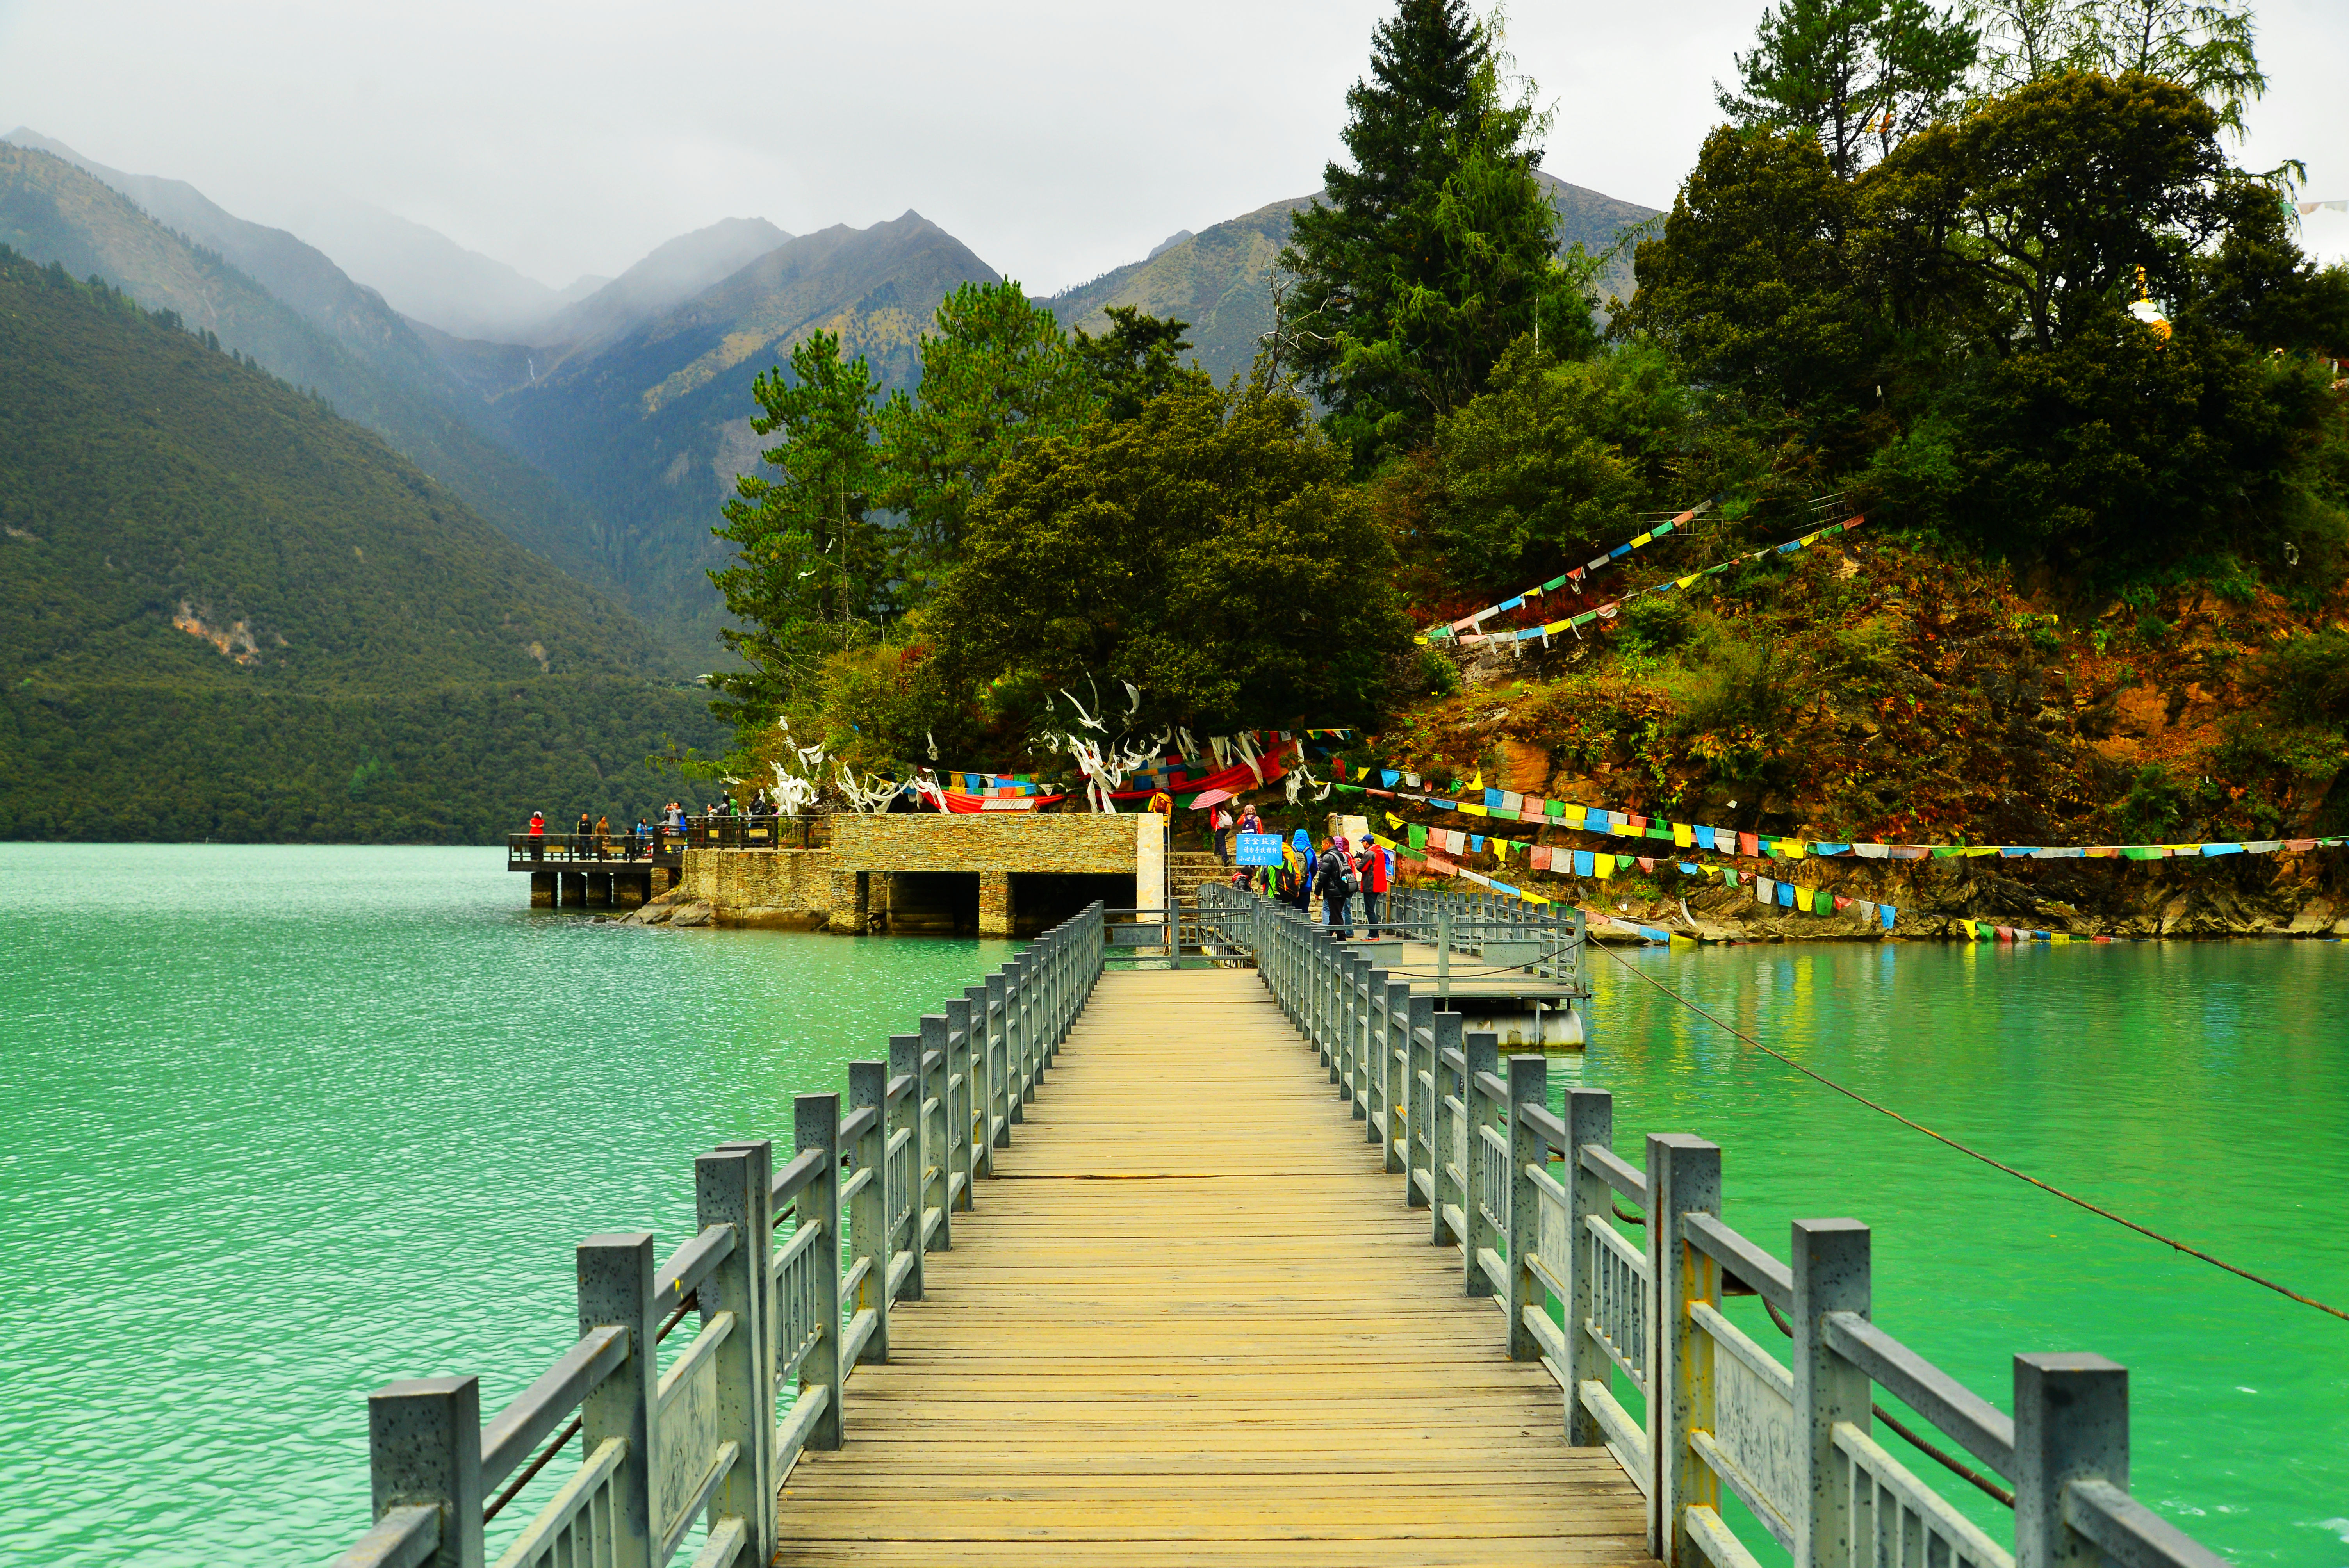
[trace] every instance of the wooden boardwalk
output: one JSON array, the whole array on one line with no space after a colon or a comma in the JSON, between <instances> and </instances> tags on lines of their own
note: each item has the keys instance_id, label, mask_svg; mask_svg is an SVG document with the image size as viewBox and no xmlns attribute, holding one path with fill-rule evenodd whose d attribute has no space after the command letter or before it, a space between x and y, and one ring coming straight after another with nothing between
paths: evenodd
<instances>
[{"instance_id":1,"label":"wooden boardwalk","mask_svg":"<svg viewBox=\"0 0 2349 1568\"><path fill-rule=\"evenodd\" d=\"M1402 1187L1253 972L1184 971L1105 975L970 1212L955 1216L953 1250L927 1258L926 1298L892 1308L890 1362L857 1370L843 1449L804 1454L782 1488L779 1564L1294 1564L1645 1563L1643 1500L1606 1451L1564 1445L1560 1391L1538 1365L1505 1360L1495 1305L1463 1295L1457 1251L1430 1246L1428 1212L1405 1208Z\"/></svg>"}]
</instances>

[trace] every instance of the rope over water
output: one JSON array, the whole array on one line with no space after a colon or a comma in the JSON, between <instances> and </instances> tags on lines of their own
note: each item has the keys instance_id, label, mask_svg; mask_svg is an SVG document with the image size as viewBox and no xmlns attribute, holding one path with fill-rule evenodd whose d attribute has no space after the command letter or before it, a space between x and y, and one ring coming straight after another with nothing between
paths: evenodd
<instances>
[{"instance_id":1,"label":"rope over water","mask_svg":"<svg viewBox=\"0 0 2349 1568\"><path fill-rule=\"evenodd\" d=\"M1732 1025L1660 982L1601 944L1590 944L1652 987L1750 1047L1762 1051L1816 1081L1942 1144L2068 1202L2294 1301L2348 1322L2349 1312L2319 1301L2115 1212L1933 1130L1828 1078Z\"/></svg>"}]
</instances>

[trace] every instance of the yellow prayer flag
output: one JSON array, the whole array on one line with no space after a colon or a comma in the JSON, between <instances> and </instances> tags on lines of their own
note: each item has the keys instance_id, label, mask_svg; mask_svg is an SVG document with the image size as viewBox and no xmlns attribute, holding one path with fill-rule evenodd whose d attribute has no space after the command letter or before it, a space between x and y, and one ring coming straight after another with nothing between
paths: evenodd
<instances>
[{"instance_id":1,"label":"yellow prayer flag","mask_svg":"<svg viewBox=\"0 0 2349 1568\"><path fill-rule=\"evenodd\" d=\"M1477 769L1468 787L1480 789L1485 787L1481 777L1481 765Z\"/></svg>"},{"instance_id":2,"label":"yellow prayer flag","mask_svg":"<svg viewBox=\"0 0 2349 1568\"><path fill-rule=\"evenodd\" d=\"M1805 857L1807 852L1807 847L1802 841L1792 839L1783 839L1778 841L1779 857L1791 860L1797 860Z\"/></svg>"},{"instance_id":3,"label":"yellow prayer flag","mask_svg":"<svg viewBox=\"0 0 2349 1568\"><path fill-rule=\"evenodd\" d=\"M1480 804L1475 804L1464 801L1456 802L1455 808L1460 813L1479 816L1489 816L1486 808Z\"/></svg>"},{"instance_id":4,"label":"yellow prayer flag","mask_svg":"<svg viewBox=\"0 0 2349 1568\"><path fill-rule=\"evenodd\" d=\"M1609 853L1598 853L1593 856L1594 875L1599 879L1603 880L1611 878L1615 866L1617 857Z\"/></svg>"},{"instance_id":5,"label":"yellow prayer flag","mask_svg":"<svg viewBox=\"0 0 2349 1568\"><path fill-rule=\"evenodd\" d=\"M1702 573L1696 573L1676 580L1676 586L1684 589L1696 582Z\"/></svg>"},{"instance_id":6,"label":"yellow prayer flag","mask_svg":"<svg viewBox=\"0 0 2349 1568\"><path fill-rule=\"evenodd\" d=\"M2072 940L2068 934L2061 933L2053 933L2050 937L2051 944L2066 944Z\"/></svg>"},{"instance_id":7,"label":"yellow prayer flag","mask_svg":"<svg viewBox=\"0 0 2349 1568\"><path fill-rule=\"evenodd\" d=\"M1692 843L1692 830L1689 824L1675 822L1671 824L1674 843L1678 848L1689 848Z\"/></svg>"},{"instance_id":8,"label":"yellow prayer flag","mask_svg":"<svg viewBox=\"0 0 2349 1568\"><path fill-rule=\"evenodd\" d=\"M1977 858L1999 853L2001 846L1987 845L1983 846L1969 846L1964 849L1964 857L1969 858Z\"/></svg>"}]
</instances>

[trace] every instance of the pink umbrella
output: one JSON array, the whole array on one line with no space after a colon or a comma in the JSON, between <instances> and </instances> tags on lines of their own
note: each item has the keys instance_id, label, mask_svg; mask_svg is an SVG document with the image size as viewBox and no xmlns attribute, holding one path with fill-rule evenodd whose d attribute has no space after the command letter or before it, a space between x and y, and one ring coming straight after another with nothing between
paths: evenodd
<instances>
[{"instance_id":1,"label":"pink umbrella","mask_svg":"<svg viewBox=\"0 0 2349 1568\"><path fill-rule=\"evenodd\" d=\"M1199 793L1191 803L1191 810L1201 810L1236 799L1230 791L1220 789L1214 789Z\"/></svg>"}]
</instances>

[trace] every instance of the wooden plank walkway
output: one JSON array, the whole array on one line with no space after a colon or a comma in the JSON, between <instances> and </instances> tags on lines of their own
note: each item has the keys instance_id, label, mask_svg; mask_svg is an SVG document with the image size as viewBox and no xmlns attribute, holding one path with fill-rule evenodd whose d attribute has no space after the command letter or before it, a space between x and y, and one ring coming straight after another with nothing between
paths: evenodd
<instances>
[{"instance_id":1,"label":"wooden plank walkway","mask_svg":"<svg viewBox=\"0 0 2349 1568\"><path fill-rule=\"evenodd\" d=\"M1643 1500L1606 1452L1563 1444L1560 1391L1537 1365L1506 1361L1493 1304L1463 1296L1457 1251L1430 1246L1427 1211L1405 1209L1402 1186L1253 973L1209 970L1105 975L970 1214L956 1216L953 1250L926 1260L927 1298L892 1308L892 1360L854 1374L843 1449L806 1455L782 1487L779 1563L1398 1564L1645 1564Z\"/></svg>"}]
</instances>

